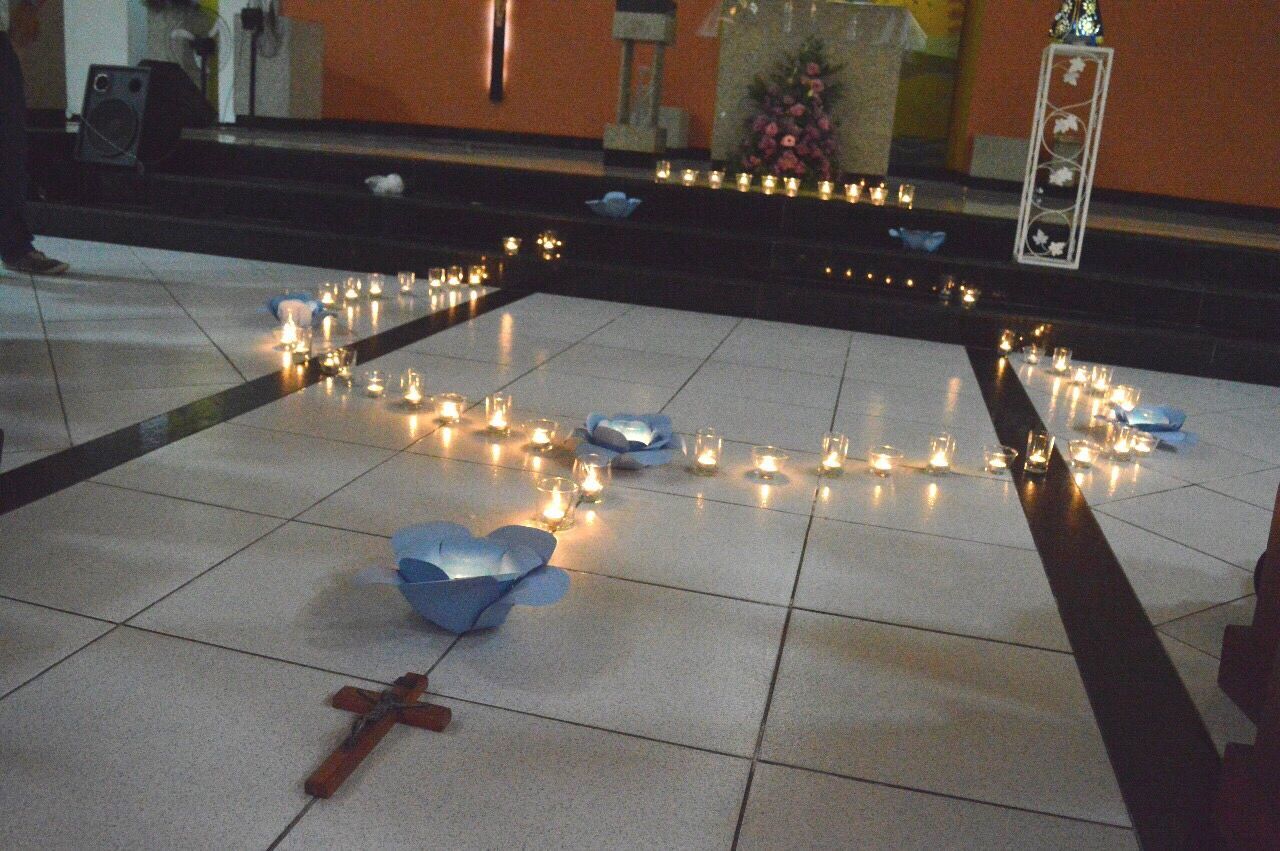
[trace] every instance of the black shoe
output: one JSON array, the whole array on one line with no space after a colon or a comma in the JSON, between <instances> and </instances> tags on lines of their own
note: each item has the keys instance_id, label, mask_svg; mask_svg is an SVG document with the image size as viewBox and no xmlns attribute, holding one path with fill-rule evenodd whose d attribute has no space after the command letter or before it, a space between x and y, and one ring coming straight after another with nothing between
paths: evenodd
<instances>
[{"instance_id":1,"label":"black shoe","mask_svg":"<svg viewBox=\"0 0 1280 851\"><path fill-rule=\"evenodd\" d=\"M4 261L4 267L9 270L21 273L53 276L65 274L70 269L69 264L48 257L40 251L33 250L16 259Z\"/></svg>"}]
</instances>

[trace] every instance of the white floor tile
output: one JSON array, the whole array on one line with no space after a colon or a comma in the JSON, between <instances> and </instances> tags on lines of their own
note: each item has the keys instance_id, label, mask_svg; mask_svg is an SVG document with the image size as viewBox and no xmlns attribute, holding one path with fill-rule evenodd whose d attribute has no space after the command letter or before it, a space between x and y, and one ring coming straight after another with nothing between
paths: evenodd
<instances>
[{"instance_id":1,"label":"white floor tile","mask_svg":"<svg viewBox=\"0 0 1280 851\"><path fill-rule=\"evenodd\" d=\"M131 621L132 625L387 683L408 671L427 671L452 643L454 636L435 627L414 613L399 592L389 586L352 586L352 576L369 565L395 565L388 540L361 534L292 523L280 528Z\"/></svg>"},{"instance_id":2,"label":"white floor tile","mask_svg":"<svg viewBox=\"0 0 1280 851\"><path fill-rule=\"evenodd\" d=\"M1110 503L1099 510L1105 513L1251 571L1255 566L1258 556L1265 550L1270 524L1270 512L1197 486Z\"/></svg>"},{"instance_id":3,"label":"white floor tile","mask_svg":"<svg viewBox=\"0 0 1280 851\"><path fill-rule=\"evenodd\" d=\"M703 361L696 358L657 352L613 348L581 342L553 357L545 363L544 368L551 372L586 376L623 383L637 383L664 387L679 388L696 372Z\"/></svg>"},{"instance_id":4,"label":"white floor tile","mask_svg":"<svg viewBox=\"0 0 1280 851\"><path fill-rule=\"evenodd\" d=\"M1175 620L1159 625L1159 631L1216 658L1221 655L1225 627L1233 624L1250 625L1253 621L1257 598L1251 594L1246 597L1187 615Z\"/></svg>"},{"instance_id":5,"label":"white floor tile","mask_svg":"<svg viewBox=\"0 0 1280 851\"><path fill-rule=\"evenodd\" d=\"M1257 733L1256 727L1221 689L1217 681L1219 663L1218 659L1169 637L1162 637L1163 643L1218 749L1221 753L1228 742L1253 744Z\"/></svg>"},{"instance_id":6,"label":"white floor tile","mask_svg":"<svg viewBox=\"0 0 1280 851\"><path fill-rule=\"evenodd\" d=\"M757 320L747 319L741 322L714 352L712 360L775 369L782 369L838 377L842 375L851 334L847 331Z\"/></svg>"},{"instance_id":7,"label":"white floor tile","mask_svg":"<svg viewBox=\"0 0 1280 851\"><path fill-rule=\"evenodd\" d=\"M761 755L765 759L941 793L1127 826L1129 820L1072 656L802 612L792 616Z\"/></svg>"},{"instance_id":8,"label":"white floor tile","mask_svg":"<svg viewBox=\"0 0 1280 851\"><path fill-rule=\"evenodd\" d=\"M279 847L286 849L353 847L445 848L452 849L537 848L633 849L637 848L724 849L731 845L748 766L746 761L460 702L440 701L455 711L450 727L440 734L416 730L395 731L367 763L364 774L333 798L313 808ZM424 809L421 784L403 781L427 765L431 765L432 804Z\"/></svg>"},{"instance_id":9,"label":"white floor tile","mask_svg":"<svg viewBox=\"0 0 1280 851\"><path fill-rule=\"evenodd\" d=\"M233 386L232 384L214 384L188 387L137 390L123 389L100 391L68 390L63 393L63 401L73 441L78 444L117 430L164 414L174 409L216 394Z\"/></svg>"},{"instance_id":10,"label":"white floor tile","mask_svg":"<svg viewBox=\"0 0 1280 851\"><path fill-rule=\"evenodd\" d=\"M121 486L280 517L293 517L387 459L392 454L385 450L287 433L223 423L157 450L100 475L97 480Z\"/></svg>"},{"instance_id":11,"label":"white floor tile","mask_svg":"<svg viewBox=\"0 0 1280 851\"><path fill-rule=\"evenodd\" d=\"M1203 487L1250 503L1266 510L1274 510L1280 488L1280 467L1274 469L1237 477L1210 480L1203 483Z\"/></svg>"},{"instance_id":12,"label":"white floor tile","mask_svg":"<svg viewBox=\"0 0 1280 851\"><path fill-rule=\"evenodd\" d=\"M0 598L0 697L6 694L105 633L111 628L110 624L13 600Z\"/></svg>"},{"instance_id":13,"label":"white floor tile","mask_svg":"<svg viewBox=\"0 0 1280 851\"><path fill-rule=\"evenodd\" d=\"M6 816L0 823L0 844L7 848L155 848L214 849L267 847L308 802L300 782L319 762L351 722L348 715L328 707L327 697L348 681L333 675L123 628L92 645L0 703L0 736L6 743L6 771L0 774L0 798L6 802Z\"/></svg>"},{"instance_id":14,"label":"white floor tile","mask_svg":"<svg viewBox=\"0 0 1280 851\"><path fill-rule=\"evenodd\" d=\"M673 397L675 388L588 376L563 374L541 367L516 380L507 387L519 406L552 413L582 423L590 413L656 413Z\"/></svg>"},{"instance_id":15,"label":"white floor tile","mask_svg":"<svg viewBox=\"0 0 1280 851\"><path fill-rule=\"evenodd\" d=\"M1070 649L1039 555L1034 552L815 518L808 538L795 605L826 612L1066 651Z\"/></svg>"},{"instance_id":16,"label":"white floor tile","mask_svg":"<svg viewBox=\"0 0 1280 851\"><path fill-rule=\"evenodd\" d=\"M465 635L434 672L431 686L442 694L744 756L753 752L785 614L781 609L575 573L569 594L557 605L541 609L516 608L500 630Z\"/></svg>"},{"instance_id":17,"label":"white floor tile","mask_svg":"<svg viewBox=\"0 0 1280 851\"><path fill-rule=\"evenodd\" d=\"M739 322L738 318L647 307L640 307L626 313L587 338L587 342L604 346L660 352L704 359L711 354Z\"/></svg>"},{"instance_id":18,"label":"white floor tile","mask_svg":"<svg viewBox=\"0 0 1280 851\"><path fill-rule=\"evenodd\" d=\"M0 517L0 594L109 620L123 620L271 530L277 522L263 517L85 482Z\"/></svg>"},{"instance_id":19,"label":"white floor tile","mask_svg":"<svg viewBox=\"0 0 1280 851\"><path fill-rule=\"evenodd\" d=\"M936 851L945 847L1012 851L1033 848L1067 851L1135 851L1138 847L1133 831L856 781L765 763L756 769L738 848L765 851L782 848L809 849L857 848L890 851Z\"/></svg>"},{"instance_id":20,"label":"white floor tile","mask_svg":"<svg viewBox=\"0 0 1280 851\"><path fill-rule=\"evenodd\" d=\"M776 369L712 360L706 362L689 381L685 389L692 395L709 394L725 394L774 403L810 408L833 409L839 396L840 379L835 376L818 375L808 372Z\"/></svg>"},{"instance_id":21,"label":"white floor tile","mask_svg":"<svg viewBox=\"0 0 1280 851\"><path fill-rule=\"evenodd\" d=\"M753 444L769 444L796 451L816 452L820 450L822 435L831 429L832 411L828 408L806 408L723 393L712 393L687 387L677 394L663 410L673 419L677 431L692 432L703 427L711 427L721 432L726 439Z\"/></svg>"},{"instance_id":22,"label":"white floor tile","mask_svg":"<svg viewBox=\"0 0 1280 851\"><path fill-rule=\"evenodd\" d=\"M70 276L55 278L41 278L37 284L41 309L45 322L84 321L155 318L168 319L186 318L182 308L163 286L153 279L140 282L97 277Z\"/></svg>"}]
</instances>

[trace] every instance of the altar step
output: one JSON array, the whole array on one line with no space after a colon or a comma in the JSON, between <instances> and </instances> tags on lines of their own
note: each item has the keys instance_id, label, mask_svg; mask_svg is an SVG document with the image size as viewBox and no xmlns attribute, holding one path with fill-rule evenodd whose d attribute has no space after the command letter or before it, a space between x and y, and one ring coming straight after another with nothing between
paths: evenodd
<instances>
[{"instance_id":1,"label":"altar step","mask_svg":"<svg viewBox=\"0 0 1280 851\"><path fill-rule=\"evenodd\" d=\"M1280 274L1276 254L1108 233L1090 234L1085 268L1076 274L1020 266L1008 260L1012 223L972 216L656 185L644 182L417 161L371 162L371 158L241 149L188 141L164 171L146 176L84 170L56 153L60 138L40 150L49 202L34 206L37 229L44 233L345 268L419 269L495 256L503 235L523 236L526 249L513 261L505 260L497 285L986 345L1007 325L1030 327L1048 320L1090 358L1222 377L1269 376L1280 384L1280 297L1272 283ZM887 238L887 228L894 224L948 230L948 245L935 256L907 252ZM646 199L633 219L613 222L588 213L581 200L601 195L610 186ZM394 170L406 175L412 194L402 198L374 198L361 185L363 175ZM972 309L941 302L937 289L948 279L982 290ZM565 242L559 261L539 260L532 239L544 228L554 229ZM1180 254L1188 274L1174 277L1167 259ZM1137 274L1145 251L1159 274ZM1114 239L1129 245L1126 251L1104 251ZM1210 275L1216 261L1230 273Z\"/></svg>"}]
</instances>

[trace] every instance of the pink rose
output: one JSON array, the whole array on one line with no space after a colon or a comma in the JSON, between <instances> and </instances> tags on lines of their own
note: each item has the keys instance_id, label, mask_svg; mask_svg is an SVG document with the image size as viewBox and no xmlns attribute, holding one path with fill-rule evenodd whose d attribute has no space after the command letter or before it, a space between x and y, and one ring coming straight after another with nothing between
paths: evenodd
<instances>
[{"instance_id":1,"label":"pink rose","mask_svg":"<svg viewBox=\"0 0 1280 851\"><path fill-rule=\"evenodd\" d=\"M795 136L788 134L781 139L781 146L788 148L793 148L796 144L796 140Z\"/></svg>"},{"instance_id":2,"label":"pink rose","mask_svg":"<svg viewBox=\"0 0 1280 851\"><path fill-rule=\"evenodd\" d=\"M764 127L764 132L767 136L772 137L777 135L779 131L778 124L771 122Z\"/></svg>"},{"instance_id":3,"label":"pink rose","mask_svg":"<svg viewBox=\"0 0 1280 851\"><path fill-rule=\"evenodd\" d=\"M794 169L797 175L804 175L808 170L803 163L797 162Z\"/></svg>"},{"instance_id":4,"label":"pink rose","mask_svg":"<svg viewBox=\"0 0 1280 851\"><path fill-rule=\"evenodd\" d=\"M810 88L812 93L821 93L825 88L825 84L820 80L812 80L810 83Z\"/></svg>"},{"instance_id":5,"label":"pink rose","mask_svg":"<svg viewBox=\"0 0 1280 851\"><path fill-rule=\"evenodd\" d=\"M809 62L806 68L806 71L810 77L817 76L822 71L817 62Z\"/></svg>"},{"instance_id":6,"label":"pink rose","mask_svg":"<svg viewBox=\"0 0 1280 851\"><path fill-rule=\"evenodd\" d=\"M824 131L829 131L831 128L831 121L825 116L819 118L817 123L819 128Z\"/></svg>"},{"instance_id":7,"label":"pink rose","mask_svg":"<svg viewBox=\"0 0 1280 851\"><path fill-rule=\"evenodd\" d=\"M811 154L812 150L808 144L801 143L796 146L796 151L797 155L803 158L808 158Z\"/></svg>"},{"instance_id":8,"label":"pink rose","mask_svg":"<svg viewBox=\"0 0 1280 851\"><path fill-rule=\"evenodd\" d=\"M753 121L751 127L752 131L757 133L762 131L768 122L768 119L764 116L757 116Z\"/></svg>"},{"instance_id":9,"label":"pink rose","mask_svg":"<svg viewBox=\"0 0 1280 851\"><path fill-rule=\"evenodd\" d=\"M805 112L805 107L800 104L796 104L791 107L790 112L792 116L798 117L803 116Z\"/></svg>"},{"instance_id":10,"label":"pink rose","mask_svg":"<svg viewBox=\"0 0 1280 851\"><path fill-rule=\"evenodd\" d=\"M759 166L761 162L760 157L752 155L746 159L745 164L748 169L753 169Z\"/></svg>"}]
</instances>

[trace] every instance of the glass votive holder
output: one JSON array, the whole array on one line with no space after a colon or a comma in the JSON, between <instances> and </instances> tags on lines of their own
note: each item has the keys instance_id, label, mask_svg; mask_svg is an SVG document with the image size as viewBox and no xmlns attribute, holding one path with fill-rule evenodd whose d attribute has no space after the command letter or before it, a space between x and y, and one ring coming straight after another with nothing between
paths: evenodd
<instances>
[{"instance_id":1,"label":"glass votive holder","mask_svg":"<svg viewBox=\"0 0 1280 851\"><path fill-rule=\"evenodd\" d=\"M529 436L529 441L531 449L536 452L547 452L554 448L559 428L559 422L549 419L535 419L527 424L527 429Z\"/></svg>"},{"instance_id":2,"label":"glass votive holder","mask_svg":"<svg viewBox=\"0 0 1280 851\"><path fill-rule=\"evenodd\" d=\"M322 353L319 359L319 367L322 374L350 381L352 374L352 367L355 362L355 350L348 348L333 348Z\"/></svg>"},{"instance_id":3,"label":"glass votive holder","mask_svg":"<svg viewBox=\"0 0 1280 851\"><path fill-rule=\"evenodd\" d=\"M1087 387L1090 382L1091 371L1089 367L1084 365L1075 365L1071 372L1070 384L1081 387Z\"/></svg>"},{"instance_id":4,"label":"glass votive holder","mask_svg":"<svg viewBox=\"0 0 1280 851\"><path fill-rule=\"evenodd\" d=\"M428 276L428 285L430 289L438 289L444 286L447 275L447 270L443 267L434 267L429 269Z\"/></svg>"},{"instance_id":5,"label":"glass votive holder","mask_svg":"<svg viewBox=\"0 0 1280 851\"><path fill-rule=\"evenodd\" d=\"M1109 393L1109 401L1127 413L1136 408L1141 396L1141 389L1123 384L1113 386Z\"/></svg>"},{"instance_id":6,"label":"glass votive holder","mask_svg":"<svg viewBox=\"0 0 1280 851\"><path fill-rule=\"evenodd\" d=\"M1134 440L1135 430L1130 427L1117 423L1113 423L1108 426L1107 441L1107 451L1112 460L1119 462L1131 461L1134 454Z\"/></svg>"},{"instance_id":7,"label":"glass votive holder","mask_svg":"<svg viewBox=\"0 0 1280 851\"><path fill-rule=\"evenodd\" d=\"M474 287L482 285L485 279L487 274L485 266L476 264L469 267L467 277L467 284Z\"/></svg>"},{"instance_id":8,"label":"glass votive holder","mask_svg":"<svg viewBox=\"0 0 1280 851\"><path fill-rule=\"evenodd\" d=\"M367 293L370 298L381 298L384 292L385 282L384 276L379 273L373 273L368 276L367 287Z\"/></svg>"},{"instance_id":9,"label":"glass votive holder","mask_svg":"<svg viewBox=\"0 0 1280 851\"><path fill-rule=\"evenodd\" d=\"M723 170L712 170L708 172L708 187L712 189L719 189L722 187L725 174Z\"/></svg>"},{"instance_id":10,"label":"glass votive holder","mask_svg":"<svg viewBox=\"0 0 1280 851\"><path fill-rule=\"evenodd\" d=\"M327 307L337 304L339 292L336 285L326 284L318 290L317 297L321 304Z\"/></svg>"},{"instance_id":11,"label":"glass votive holder","mask_svg":"<svg viewBox=\"0 0 1280 851\"><path fill-rule=\"evenodd\" d=\"M670 161L664 160L659 160L655 162L654 174L655 182L661 183L669 180L672 172L672 166Z\"/></svg>"},{"instance_id":12,"label":"glass votive holder","mask_svg":"<svg viewBox=\"0 0 1280 851\"><path fill-rule=\"evenodd\" d=\"M1087 469L1091 468L1099 456L1101 451L1100 447L1092 441L1083 439L1069 441L1068 446L1070 463L1074 468Z\"/></svg>"},{"instance_id":13,"label":"glass votive holder","mask_svg":"<svg viewBox=\"0 0 1280 851\"><path fill-rule=\"evenodd\" d=\"M1025 346L1022 351L1023 357L1023 361L1028 364L1034 365L1040 362L1042 351L1041 347L1037 344L1032 344Z\"/></svg>"},{"instance_id":14,"label":"glass votive holder","mask_svg":"<svg viewBox=\"0 0 1280 851\"><path fill-rule=\"evenodd\" d=\"M687 168L682 171L681 178L682 184L686 187L691 187L696 185L698 177L698 171L691 168Z\"/></svg>"},{"instance_id":15,"label":"glass votive holder","mask_svg":"<svg viewBox=\"0 0 1280 851\"><path fill-rule=\"evenodd\" d=\"M1113 368L1099 365L1094 365L1090 372L1089 387L1092 392L1097 395L1106 395L1110 389L1113 373Z\"/></svg>"},{"instance_id":16,"label":"glass votive holder","mask_svg":"<svg viewBox=\"0 0 1280 851\"><path fill-rule=\"evenodd\" d=\"M960 289L960 301L962 306L967 309L973 307L978 301L981 294L980 290L974 287L962 286Z\"/></svg>"},{"instance_id":17,"label":"glass votive holder","mask_svg":"<svg viewBox=\"0 0 1280 851\"><path fill-rule=\"evenodd\" d=\"M1060 375L1065 375L1071 371L1072 351L1070 348L1062 347L1056 347L1052 355L1051 368L1054 373Z\"/></svg>"},{"instance_id":18,"label":"glass votive holder","mask_svg":"<svg viewBox=\"0 0 1280 851\"><path fill-rule=\"evenodd\" d=\"M1001 332L1000 339L998 345L998 350L1003 354L1010 354L1016 346L1017 336L1013 330L1006 329Z\"/></svg>"},{"instance_id":19,"label":"glass votive holder","mask_svg":"<svg viewBox=\"0 0 1280 851\"><path fill-rule=\"evenodd\" d=\"M505 435L510 431L513 402L513 398L510 393L502 392L496 392L485 399L485 422L486 430L494 434Z\"/></svg>"},{"instance_id":20,"label":"glass votive holder","mask_svg":"<svg viewBox=\"0 0 1280 851\"><path fill-rule=\"evenodd\" d=\"M292 352L296 346L300 337L300 328L291 315L288 315L282 323L276 333L277 341L275 348L280 351Z\"/></svg>"},{"instance_id":21,"label":"glass votive holder","mask_svg":"<svg viewBox=\"0 0 1280 851\"><path fill-rule=\"evenodd\" d=\"M538 478L535 485L538 495L537 513L534 518L537 523L552 532L568 529L573 526L575 510L581 494L580 486L575 482L565 477L548 476Z\"/></svg>"},{"instance_id":22,"label":"glass votive holder","mask_svg":"<svg viewBox=\"0 0 1280 851\"><path fill-rule=\"evenodd\" d=\"M448 268L446 279L446 284L450 287L458 287L463 283L464 275L464 269L460 266L452 266Z\"/></svg>"},{"instance_id":23,"label":"glass votive holder","mask_svg":"<svg viewBox=\"0 0 1280 851\"><path fill-rule=\"evenodd\" d=\"M800 190L800 182L799 178L793 177L789 177L784 180L785 193L787 197L797 197Z\"/></svg>"},{"instance_id":24,"label":"glass votive holder","mask_svg":"<svg viewBox=\"0 0 1280 851\"><path fill-rule=\"evenodd\" d=\"M519 254L520 248L523 240L517 236L508 236L503 239L503 250L506 256L515 256Z\"/></svg>"},{"instance_id":25,"label":"glass votive holder","mask_svg":"<svg viewBox=\"0 0 1280 851\"><path fill-rule=\"evenodd\" d=\"M573 477L581 489L581 498L583 502L596 503L601 501L605 487L611 476L610 459L601 453L589 452L576 458L573 465Z\"/></svg>"},{"instance_id":26,"label":"glass votive holder","mask_svg":"<svg viewBox=\"0 0 1280 851\"><path fill-rule=\"evenodd\" d=\"M1135 455L1139 457L1148 456L1152 454L1156 449L1159 443L1158 439L1155 435L1139 430L1135 430L1133 437L1133 450Z\"/></svg>"},{"instance_id":27,"label":"glass votive holder","mask_svg":"<svg viewBox=\"0 0 1280 851\"><path fill-rule=\"evenodd\" d=\"M770 445L752 447L752 457L755 475L762 480L771 480L781 472L783 463L788 456L779 448Z\"/></svg>"},{"instance_id":28,"label":"glass votive holder","mask_svg":"<svg viewBox=\"0 0 1280 851\"><path fill-rule=\"evenodd\" d=\"M847 436L841 433L829 432L822 437L822 449L819 473L830 477L842 475L845 462L848 454L849 440Z\"/></svg>"},{"instance_id":29,"label":"glass votive holder","mask_svg":"<svg viewBox=\"0 0 1280 851\"><path fill-rule=\"evenodd\" d=\"M1018 454L1017 450L1011 447L1003 446L986 446L984 450L984 468L988 473L996 475L1003 475L1008 473Z\"/></svg>"},{"instance_id":30,"label":"glass votive holder","mask_svg":"<svg viewBox=\"0 0 1280 851\"><path fill-rule=\"evenodd\" d=\"M929 454L926 462L925 471L934 475L941 475L950 472L953 464L955 448L955 442L953 437L947 433L939 433L930 437L929 446Z\"/></svg>"},{"instance_id":31,"label":"glass votive holder","mask_svg":"<svg viewBox=\"0 0 1280 851\"><path fill-rule=\"evenodd\" d=\"M554 230L546 230L540 233L536 241L540 249L546 252L554 252L563 245L562 241Z\"/></svg>"},{"instance_id":32,"label":"glass votive holder","mask_svg":"<svg viewBox=\"0 0 1280 851\"><path fill-rule=\"evenodd\" d=\"M861 197L863 188L863 184L859 183L848 183L844 185L845 198L850 203L857 203Z\"/></svg>"},{"instance_id":33,"label":"glass votive holder","mask_svg":"<svg viewBox=\"0 0 1280 851\"><path fill-rule=\"evenodd\" d=\"M741 172L736 175L736 185L738 190L742 192L748 192L751 188L753 177L751 173Z\"/></svg>"},{"instance_id":34,"label":"glass votive holder","mask_svg":"<svg viewBox=\"0 0 1280 851\"><path fill-rule=\"evenodd\" d=\"M691 470L697 474L706 475L713 475L718 471L722 455L723 441L722 436L712 428L702 428L697 431L694 438L693 455Z\"/></svg>"},{"instance_id":35,"label":"glass votive holder","mask_svg":"<svg viewBox=\"0 0 1280 851\"><path fill-rule=\"evenodd\" d=\"M762 177L762 188L765 194L772 194L776 191L778 184L778 176L771 174L767 174Z\"/></svg>"},{"instance_id":36,"label":"glass votive holder","mask_svg":"<svg viewBox=\"0 0 1280 851\"><path fill-rule=\"evenodd\" d=\"M359 299L362 291L363 285L359 277L355 276L351 276L346 279L343 292L344 299L348 301L353 301Z\"/></svg>"},{"instance_id":37,"label":"glass votive holder","mask_svg":"<svg viewBox=\"0 0 1280 851\"><path fill-rule=\"evenodd\" d=\"M408 295L413 293L416 282L416 273L412 271L402 271L397 274L398 289L401 294Z\"/></svg>"},{"instance_id":38,"label":"glass votive holder","mask_svg":"<svg viewBox=\"0 0 1280 851\"><path fill-rule=\"evenodd\" d=\"M868 187L867 191L871 203L877 206L883 206L887 198L887 187L882 183L877 186Z\"/></svg>"},{"instance_id":39,"label":"glass votive holder","mask_svg":"<svg viewBox=\"0 0 1280 851\"><path fill-rule=\"evenodd\" d=\"M436 417L439 422L445 424L456 424L460 421L467 407L467 400L465 396L453 393L444 393L432 397Z\"/></svg>"},{"instance_id":40,"label":"glass votive holder","mask_svg":"<svg viewBox=\"0 0 1280 851\"><path fill-rule=\"evenodd\" d=\"M1030 474L1043 474L1048 472L1056 437L1044 431L1033 430L1029 433L1026 454L1024 462L1024 471Z\"/></svg>"},{"instance_id":41,"label":"glass votive holder","mask_svg":"<svg viewBox=\"0 0 1280 851\"><path fill-rule=\"evenodd\" d=\"M365 395L374 398L381 398L385 393L387 382L387 376L385 372L377 370L372 370L364 373L363 379Z\"/></svg>"},{"instance_id":42,"label":"glass votive holder","mask_svg":"<svg viewBox=\"0 0 1280 851\"><path fill-rule=\"evenodd\" d=\"M305 364L311 354L313 339L313 332L311 328L307 327L299 327L297 331L297 338L293 345L291 350L292 356L292 362L296 365L301 364Z\"/></svg>"},{"instance_id":43,"label":"glass votive holder","mask_svg":"<svg viewBox=\"0 0 1280 851\"><path fill-rule=\"evenodd\" d=\"M870 449L868 455L868 465L871 472L880 477L887 477L891 475L903 457L901 452L889 445L882 445Z\"/></svg>"},{"instance_id":44,"label":"glass votive holder","mask_svg":"<svg viewBox=\"0 0 1280 851\"><path fill-rule=\"evenodd\" d=\"M902 206L911 207L914 201L915 187L911 184L904 183L900 185L898 193L898 203Z\"/></svg>"},{"instance_id":45,"label":"glass votive holder","mask_svg":"<svg viewBox=\"0 0 1280 851\"><path fill-rule=\"evenodd\" d=\"M401 374L400 381L401 400L405 406L417 409L425 399L422 387L422 376L414 370L410 369Z\"/></svg>"},{"instance_id":46,"label":"glass votive holder","mask_svg":"<svg viewBox=\"0 0 1280 851\"><path fill-rule=\"evenodd\" d=\"M818 194L821 200L830 200L834 193L835 185L833 181L829 180L823 180L818 182Z\"/></svg>"}]
</instances>

